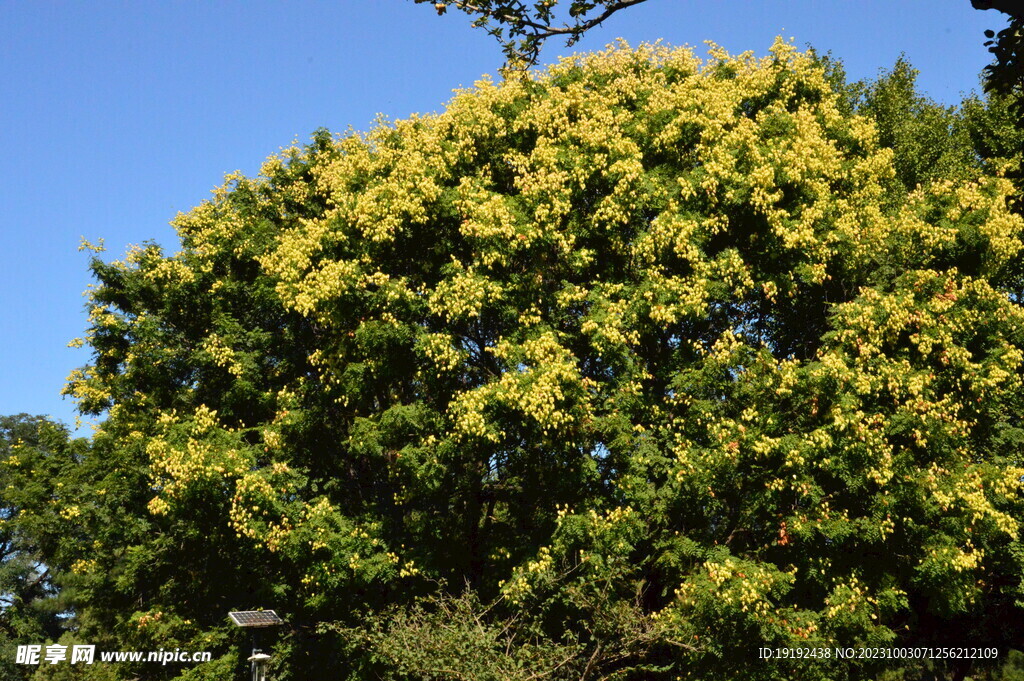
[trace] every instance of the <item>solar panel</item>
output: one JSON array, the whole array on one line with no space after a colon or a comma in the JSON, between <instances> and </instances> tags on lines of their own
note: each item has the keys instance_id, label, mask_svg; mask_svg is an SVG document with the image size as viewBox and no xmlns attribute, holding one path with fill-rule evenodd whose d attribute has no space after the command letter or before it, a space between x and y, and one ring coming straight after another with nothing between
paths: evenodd
<instances>
[{"instance_id":1,"label":"solar panel","mask_svg":"<svg viewBox=\"0 0 1024 681\"><path fill-rule=\"evenodd\" d=\"M267 610L263 611L250 611L230 612L229 616L237 626L255 628L277 626L283 624L283 620L272 610Z\"/></svg>"}]
</instances>

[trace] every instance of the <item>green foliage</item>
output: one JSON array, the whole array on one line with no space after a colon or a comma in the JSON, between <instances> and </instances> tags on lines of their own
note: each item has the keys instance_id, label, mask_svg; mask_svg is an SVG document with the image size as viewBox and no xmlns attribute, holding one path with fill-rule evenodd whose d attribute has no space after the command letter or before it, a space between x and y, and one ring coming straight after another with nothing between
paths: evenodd
<instances>
[{"instance_id":1,"label":"green foliage","mask_svg":"<svg viewBox=\"0 0 1024 681\"><path fill-rule=\"evenodd\" d=\"M444 678L479 681L513 681L579 672L580 646L550 643L536 625L525 624L516 616L496 620L470 590L456 596L443 591L427 605L415 605L410 608L389 610L372 617L358 629L340 629L328 626L326 630L334 630L350 642L353 650L373 650L376 669L354 674L355 679L392 672L395 678Z\"/></svg>"},{"instance_id":2,"label":"green foliage","mask_svg":"<svg viewBox=\"0 0 1024 681\"><path fill-rule=\"evenodd\" d=\"M63 484L65 470L73 464L73 454L64 429L42 418L23 415L0 417L0 674L6 679L24 679L31 670L14 664L17 644L51 642L61 636L67 619L60 617L68 607L69 594L59 592L50 558L62 554L68 544L77 539L66 535L62 517L50 504L57 484Z\"/></svg>"},{"instance_id":3,"label":"green foliage","mask_svg":"<svg viewBox=\"0 0 1024 681\"><path fill-rule=\"evenodd\" d=\"M56 553L78 590L78 636L104 638L112 649L174 648L217 651L219 663L181 678L218 678L240 668L246 641L224 621L227 610L275 607L288 625L267 641L279 658L278 679L854 679L892 672L893 661L761 663L758 646L1014 645L1020 611L1024 330L1020 301L1024 222L1007 204L1015 189L981 148L1012 148L997 110L979 101L956 113L915 94L912 69L901 63L877 84L847 89L837 67L779 41L763 60L714 48L704 63L687 50L624 46L458 93L441 115L410 118L337 139L318 131L311 144L270 158L257 178L231 176L213 198L175 220L183 249L173 256L148 243L118 262L95 260L88 341L96 358L68 381L84 412L105 415L104 424L72 470L76 491L51 493L82 541ZM114 671L124 678L168 678L177 671L125 666Z\"/></svg>"},{"instance_id":4,"label":"green foliage","mask_svg":"<svg viewBox=\"0 0 1024 681\"><path fill-rule=\"evenodd\" d=\"M904 59L900 57L893 69L874 82L865 85L857 105L858 112L875 120L880 130L879 142L881 146L894 149L894 165L898 178L906 188L912 190L919 185L946 178L966 179L972 169L974 158L970 142L962 137L968 133L959 123L957 110L953 107L942 107L917 94L915 83L917 74Z\"/></svg>"},{"instance_id":5,"label":"green foliage","mask_svg":"<svg viewBox=\"0 0 1024 681\"><path fill-rule=\"evenodd\" d=\"M1016 102L1011 108L1018 117L1024 114L1024 104L1020 101L1024 93L1024 15L1020 8L1010 9L1008 2L998 9L1010 15L1009 24L998 32L989 30L984 33L989 40L985 43L993 57L993 62L985 69L986 81L986 89L994 93L1009 97L1015 97ZM976 0L972 0L976 7L985 3Z\"/></svg>"}]
</instances>

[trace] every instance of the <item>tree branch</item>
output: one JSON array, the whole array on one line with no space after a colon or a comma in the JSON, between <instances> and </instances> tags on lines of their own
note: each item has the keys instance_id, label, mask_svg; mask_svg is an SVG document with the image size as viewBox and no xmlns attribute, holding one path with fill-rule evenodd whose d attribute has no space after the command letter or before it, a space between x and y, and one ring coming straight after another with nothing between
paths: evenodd
<instances>
[{"instance_id":1,"label":"tree branch","mask_svg":"<svg viewBox=\"0 0 1024 681\"><path fill-rule=\"evenodd\" d=\"M971 0L972 7L978 10L985 10L994 9L1008 15L1013 18L1024 19L1024 7L1019 0Z\"/></svg>"},{"instance_id":2,"label":"tree branch","mask_svg":"<svg viewBox=\"0 0 1024 681\"><path fill-rule=\"evenodd\" d=\"M508 2L500 0L440 0L433 3L439 15L444 14L450 5L467 14L478 17L473 25L484 26L492 19L499 25L487 31L498 40L508 59L506 65L524 69L536 65L543 42L548 38L568 35L567 46L571 46L580 40L584 33L600 25L616 12L639 4L647 0L598 0L591 2L572 0L569 13L576 23L556 25L553 21L553 9L558 0L536 3L532 10L521 2ZM603 8L599 14L588 19L584 15L598 8ZM433 0L413 0L418 4Z\"/></svg>"},{"instance_id":3,"label":"tree branch","mask_svg":"<svg viewBox=\"0 0 1024 681\"><path fill-rule=\"evenodd\" d=\"M577 22L575 26L565 24L561 27L540 23L524 18L515 19L515 23L534 29L531 36L540 40L559 35L571 35L569 45L574 44L583 33L599 25L613 14L623 9L645 2L647 0L620 0L607 6L604 12L592 19L582 22Z\"/></svg>"}]
</instances>

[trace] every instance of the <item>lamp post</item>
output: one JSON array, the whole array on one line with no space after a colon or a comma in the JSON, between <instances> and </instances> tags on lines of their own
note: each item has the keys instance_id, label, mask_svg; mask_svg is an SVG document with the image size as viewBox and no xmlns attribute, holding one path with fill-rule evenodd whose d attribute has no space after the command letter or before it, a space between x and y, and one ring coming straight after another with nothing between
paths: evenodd
<instances>
[{"instance_id":1,"label":"lamp post","mask_svg":"<svg viewBox=\"0 0 1024 681\"><path fill-rule=\"evenodd\" d=\"M271 656L254 649L253 655L247 659L251 662L251 681L267 681L267 668Z\"/></svg>"},{"instance_id":2,"label":"lamp post","mask_svg":"<svg viewBox=\"0 0 1024 681\"><path fill-rule=\"evenodd\" d=\"M252 654L248 659L251 664L251 681L267 681L267 672L271 656L262 652L256 645L256 629L278 626L284 623L274 610L262 610L258 611L235 611L228 613L235 626L252 630L252 641L253 647Z\"/></svg>"}]
</instances>

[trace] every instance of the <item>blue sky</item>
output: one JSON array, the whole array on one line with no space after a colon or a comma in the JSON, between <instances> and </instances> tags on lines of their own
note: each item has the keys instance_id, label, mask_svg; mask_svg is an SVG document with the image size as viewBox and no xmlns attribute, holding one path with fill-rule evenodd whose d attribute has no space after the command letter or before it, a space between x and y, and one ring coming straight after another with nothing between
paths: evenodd
<instances>
[{"instance_id":1,"label":"blue sky","mask_svg":"<svg viewBox=\"0 0 1024 681\"><path fill-rule=\"evenodd\" d=\"M0 169L0 414L46 414L71 424L75 406L58 394L69 371L89 361L89 350L66 348L68 341L83 334L86 324L82 293L90 282L86 254L77 251L81 239L105 239L110 257L119 257L130 244L152 239L173 253L179 244L167 221L202 201L229 171L254 174L265 157L322 126L337 131L368 128L378 112L394 118L441 109L454 90L498 68L503 58L492 38L469 26L469 18L453 10L443 17L411 0L235 1L68 2L0 0L0 142L6 158ZM922 72L918 84L933 99L953 105L978 85L978 74L988 61L982 31L1004 27L1003 14L973 11L968 0L651 0L614 16L571 51L595 50L621 36L632 44L659 39L702 48L711 39L733 52L766 52L776 34L843 59L851 79L873 77L903 54ZM547 62L569 52L562 42L550 41L542 55Z\"/></svg>"}]
</instances>

